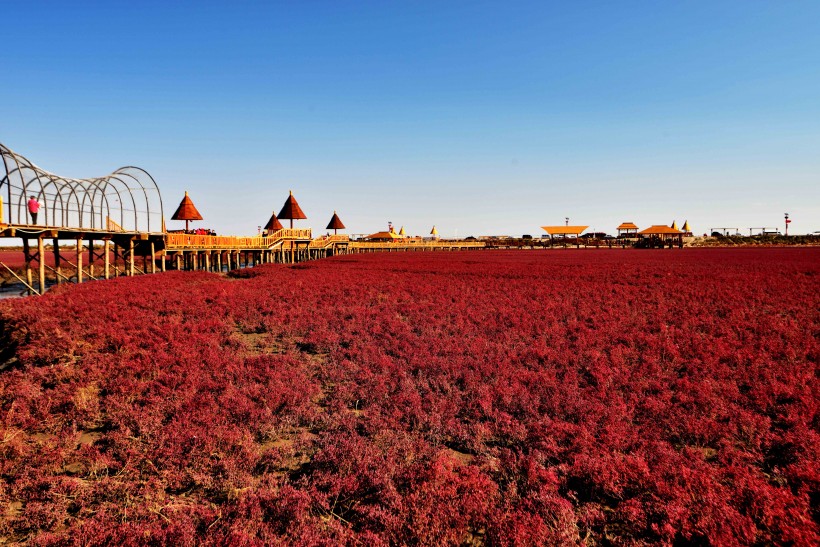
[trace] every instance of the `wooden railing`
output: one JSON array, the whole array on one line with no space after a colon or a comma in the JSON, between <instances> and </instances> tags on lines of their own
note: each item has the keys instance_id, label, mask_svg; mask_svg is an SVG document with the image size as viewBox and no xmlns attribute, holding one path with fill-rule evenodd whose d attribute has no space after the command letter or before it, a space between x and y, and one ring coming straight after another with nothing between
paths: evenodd
<instances>
[{"instance_id":1,"label":"wooden railing","mask_svg":"<svg viewBox=\"0 0 820 547\"><path fill-rule=\"evenodd\" d=\"M265 250L283 241L294 240L311 240L311 229L281 229L268 236L219 236L176 233L170 233L166 235L166 248L170 250L181 249L215 249L238 250Z\"/></svg>"},{"instance_id":2,"label":"wooden railing","mask_svg":"<svg viewBox=\"0 0 820 547\"><path fill-rule=\"evenodd\" d=\"M370 242L354 241L350 242L350 246L356 248L449 248L484 248L486 243L477 241L449 241L445 240L431 241L418 241L392 240L394 241L376 242Z\"/></svg>"},{"instance_id":3,"label":"wooden railing","mask_svg":"<svg viewBox=\"0 0 820 547\"><path fill-rule=\"evenodd\" d=\"M325 248L330 246L334 244L345 243L349 242L349 236L344 234L338 234L336 235L331 235L321 236L311 241L310 246L312 248Z\"/></svg>"}]
</instances>

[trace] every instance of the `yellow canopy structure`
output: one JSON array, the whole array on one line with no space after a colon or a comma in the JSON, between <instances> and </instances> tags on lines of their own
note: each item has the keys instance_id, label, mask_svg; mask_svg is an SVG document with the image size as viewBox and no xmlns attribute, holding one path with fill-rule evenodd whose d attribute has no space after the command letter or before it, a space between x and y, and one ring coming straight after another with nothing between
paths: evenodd
<instances>
[{"instance_id":1,"label":"yellow canopy structure","mask_svg":"<svg viewBox=\"0 0 820 547\"><path fill-rule=\"evenodd\" d=\"M579 235L590 226L575 226L559 225L557 226L542 226L541 228L545 230L550 236L554 236L558 235L565 236L577 236Z\"/></svg>"}]
</instances>

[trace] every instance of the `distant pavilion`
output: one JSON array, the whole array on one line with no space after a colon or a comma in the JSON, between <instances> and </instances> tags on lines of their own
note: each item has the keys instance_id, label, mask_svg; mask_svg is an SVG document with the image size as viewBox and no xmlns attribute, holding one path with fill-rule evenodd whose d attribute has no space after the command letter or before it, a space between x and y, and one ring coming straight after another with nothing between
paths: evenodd
<instances>
[{"instance_id":1,"label":"distant pavilion","mask_svg":"<svg viewBox=\"0 0 820 547\"><path fill-rule=\"evenodd\" d=\"M564 225L559 225L555 226L542 226L541 228L549 234L550 238L557 237L567 238L568 237L579 237L582 232L586 230L589 226L582 226L578 225L574 226Z\"/></svg>"},{"instance_id":2,"label":"distant pavilion","mask_svg":"<svg viewBox=\"0 0 820 547\"><path fill-rule=\"evenodd\" d=\"M645 239L652 239L659 240L663 242L669 242L673 241L677 242L682 247L684 232L666 225L653 225L637 233Z\"/></svg>"},{"instance_id":3,"label":"distant pavilion","mask_svg":"<svg viewBox=\"0 0 820 547\"><path fill-rule=\"evenodd\" d=\"M632 222L623 222L617 227L618 237L628 238L629 237L636 237L639 229L637 225Z\"/></svg>"}]
</instances>

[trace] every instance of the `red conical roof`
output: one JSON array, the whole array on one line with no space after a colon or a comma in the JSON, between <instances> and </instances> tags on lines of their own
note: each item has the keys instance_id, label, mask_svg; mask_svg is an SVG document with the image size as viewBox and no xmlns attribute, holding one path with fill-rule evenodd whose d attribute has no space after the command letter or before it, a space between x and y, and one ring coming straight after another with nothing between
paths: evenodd
<instances>
[{"instance_id":1,"label":"red conical roof","mask_svg":"<svg viewBox=\"0 0 820 547\"><path fill-rule=\"evenodd\" d=\"M278 216L279 219L289 219L293 220L298 219L306 219L306 216L295 199L291 191L289 196L286 201Z\"/></svg>"},{"instance_id":2,"label":"red conical roof","mask_svg":"<svg viewBox=\"0 0 820 547\"><path fill-rule=\"evenodd\" d=\"M269 232L275 231L283 229L282 225L279 221L274 211L271 217L267 223L264 227L264 230L267 230Z\"/></svg>"},{"instance_id":3,"label":"red conical roof","mask_svg":"<svg viewBox=\"0 0 820 547\"><path fill-rule=\"evenodd\" d=\"M340 219L335 211L329 223L325 229L345 229L345 226Z\"/></svg>"},{"instance_id":4,"label":"red conical roof","mask_svg":"<svg viewBox=\"0 0 820 547\"><path fill-rule=\"evenodd\" d=\"M198 211L189 197L187 190L177 209L170 219L175 220L183 220L187 221L194 220L203 220L202 216Z\"/></svg>"}]
</instances>

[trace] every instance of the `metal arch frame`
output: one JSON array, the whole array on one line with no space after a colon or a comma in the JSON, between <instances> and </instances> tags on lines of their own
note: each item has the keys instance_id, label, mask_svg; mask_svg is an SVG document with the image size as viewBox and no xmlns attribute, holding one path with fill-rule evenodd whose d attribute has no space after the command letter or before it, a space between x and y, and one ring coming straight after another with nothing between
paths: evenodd
<instances>
[{"instance_id":1,"label":"metal arch frame","mask_svg":"<svg viewBox=\"0 0 820 547\"><path fill-rule=\"evenodd\" d=\"M122 167L103 177L80 179L62 177L39 168L22 155L16 153L0 143L0 155L3 161L0 182L0 196L6 199L3 209L7 215L6 224L28 225L29 221L26 199L33 194L42 204L44 222L47 227L60 228L107 230L106 218L115 219L125 232L161 232L164 228L164 211L160 190L154 178L144 169L133 166ZM159 226L151 218L159 214ZM70 226L74 221L75 214L77 226ZM118 205L111 201L115 197Z\"/></svg>"}]
</instances>

